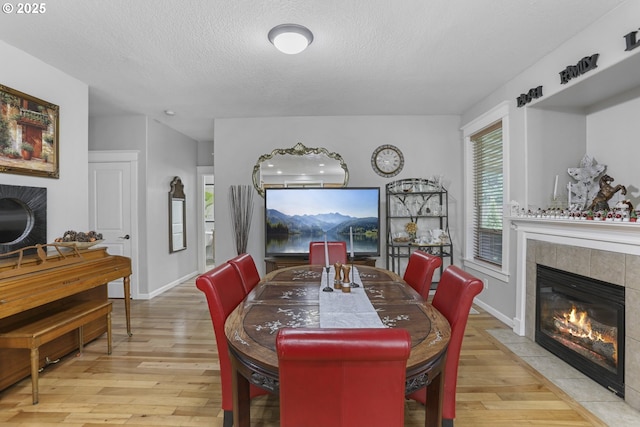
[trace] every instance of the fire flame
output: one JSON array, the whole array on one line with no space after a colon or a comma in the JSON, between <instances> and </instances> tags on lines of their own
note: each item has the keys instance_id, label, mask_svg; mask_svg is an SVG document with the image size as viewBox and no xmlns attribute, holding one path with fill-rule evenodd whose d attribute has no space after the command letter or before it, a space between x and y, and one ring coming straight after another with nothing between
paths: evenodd
<instances>
[{"instance_id":1,"label":"fire flame","mask_svg":"<svg viewBox=\"0 0 640 427\"><path fill-rule=\"evenodd\" d=\"M617 344L617 339L611 334L602 333L593 329L591 321L586 311L578 311L576 307L574 305L569 313L562 313L562 318L555 316L556 325L563 325L562 331L576 337L583 339L587 339L593 342L598 341L610 344L613 346L613 359L617 365L617 355L618 351Z\"/></svg>"}]
</instances>

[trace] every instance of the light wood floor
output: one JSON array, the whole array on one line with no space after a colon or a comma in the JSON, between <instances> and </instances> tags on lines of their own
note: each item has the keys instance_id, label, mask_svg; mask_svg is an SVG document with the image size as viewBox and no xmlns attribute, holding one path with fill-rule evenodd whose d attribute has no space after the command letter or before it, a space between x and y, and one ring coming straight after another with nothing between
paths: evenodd
<instances>
[{"instance_id":1,"label":"light wood floor","mask_svg":"<svg viewBox=\"0 0 640 427\"><path fill-rule=\"evenodd\" d=\"M45 426L62 424L72 426L136 425L141 426L223 426L220 408L219 369L211 322L204 298L191 280L149 301L132 301L133 337L128 338L125 331L123 301L115 300L113 317L114 347L112 356L106 355L106 336L88 344L82 356L70 355L57 364L48 366L40 377L40 403L32 406L30 378L0 392L0 424L4 426ZM479 309L480 314L470 316L461 356L458 387L456 427L543 426L606 426L519 359L487 333L485 329L506 328L501 322ZM264 396L252 401L252 419L255 426L278 426L278 401L276 397ZM424 426L424 408L412 401L406 403L406 426Z\"/></svg>"}]
</instances>

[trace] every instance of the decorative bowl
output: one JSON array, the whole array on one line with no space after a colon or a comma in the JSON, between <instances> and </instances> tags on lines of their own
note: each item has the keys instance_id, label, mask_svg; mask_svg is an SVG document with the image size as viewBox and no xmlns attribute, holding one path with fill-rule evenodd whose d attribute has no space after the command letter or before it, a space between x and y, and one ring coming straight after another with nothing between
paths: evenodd
<instances>
[{"instance_id":1,"label":"decorative bowl","mask_svg":"<svg viewBox=\"0 0 640 427\"><path fill-rule=\"evenodd\" d=\"M74 247L78 249L86 249L91 247L97 244L102 242L104 240L94 240L96 241L84 242L75 241L67 242L54 242L54 244L67 247Z\"/></svg>"}]
</instances>

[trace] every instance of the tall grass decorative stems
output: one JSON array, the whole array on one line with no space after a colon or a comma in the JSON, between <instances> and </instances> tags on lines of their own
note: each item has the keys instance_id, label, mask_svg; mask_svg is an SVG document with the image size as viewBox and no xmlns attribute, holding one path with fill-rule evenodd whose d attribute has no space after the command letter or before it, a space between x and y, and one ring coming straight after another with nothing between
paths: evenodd
<instances>
[{"instance_id":1,"label":"tall grass decorative stems","mask_svg":"<svg viewBox=\"0 0 640 427\"><path fill-rule=\"evenodd\" d=\"M235 236L235 243L237 254L246 253L249 234L253 212L253 188L249 185L234 185L230 187L229 197L232 228Z\"/></svg>"}]
</instances>

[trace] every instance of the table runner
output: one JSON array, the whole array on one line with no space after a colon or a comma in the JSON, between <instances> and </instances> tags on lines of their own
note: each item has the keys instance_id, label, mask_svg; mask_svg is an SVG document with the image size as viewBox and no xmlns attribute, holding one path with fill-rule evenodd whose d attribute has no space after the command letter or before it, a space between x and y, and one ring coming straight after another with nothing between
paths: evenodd
<instances>
[{"instance_id":1,"label":"table runner","mask_svg":"<svg viewBox=\"0 0 640 427\"><path fill-rule=\"evenodd\" d=\"M335 275L335 270L333 266L330 267L328 279L326 269L323 269L319 295L320 328L382 328L386 327L380 319L375 309L371 303L366 293L358 272L357 268L353 265L353 282L361 285L357 288L351 287L351 293L344 293L340 289L336 289L332 292L325 292L321 290L329 284L332 289Z\"/></svg>"}]
</instances>

